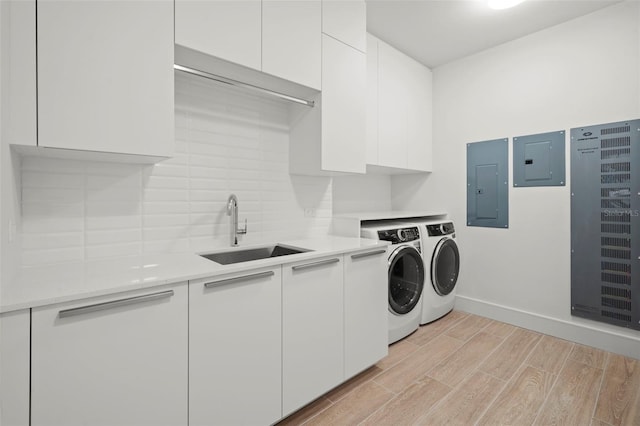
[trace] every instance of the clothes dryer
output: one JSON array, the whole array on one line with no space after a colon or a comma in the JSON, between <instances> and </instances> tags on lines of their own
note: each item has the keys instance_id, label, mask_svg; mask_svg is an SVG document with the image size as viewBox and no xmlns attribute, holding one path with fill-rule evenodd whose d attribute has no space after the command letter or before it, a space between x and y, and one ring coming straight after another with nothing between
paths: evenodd
<instances>
[{"instance_id":1,"label":"clothes dryer","mask_svg":"<svg viewBox=\"0 0 640 426\"><path fill-rule=\"evenodd\" d=\"M425 324L437 320L451 311L454 307L456 288L460 267L460 255L456 239L455 228L452 221L443 219L439 220L427 220L414 223L419 227L422 239L422 252L425 264L428 271L423 292L420 324Z\"/></svg>"}]
</instances>

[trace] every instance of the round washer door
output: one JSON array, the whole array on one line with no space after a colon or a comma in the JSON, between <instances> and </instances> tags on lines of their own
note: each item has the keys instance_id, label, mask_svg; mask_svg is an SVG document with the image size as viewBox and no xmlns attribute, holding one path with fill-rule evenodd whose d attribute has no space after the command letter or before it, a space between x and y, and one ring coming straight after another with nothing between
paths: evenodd
<instances>
[{"instance_id":1,"label":"round washer door","mask_svg":"<svg viewBox=\"0 0 640 426\"><path fill-rule=\"evenodd\" d=\"M458 247L454 240L450 238L443 238L437 244L433 254L431 269L431 279L435 292L442 296L446 296L452 292L457 282L459 272L460 260Z\"/></svg>"},{"instance_id":2,"label":"round washer door","mask_svg":"<svg viewBox=\"0 0 640 426\"><path fill-rule=\"evenodd\" d=\"M418 304L424 285L424 263L421 254L413 246L402 246L394 251L389 258L388 280L389 284L389 306L391 311L402 315L410 312Z\"/></svg>"}]
</instances>

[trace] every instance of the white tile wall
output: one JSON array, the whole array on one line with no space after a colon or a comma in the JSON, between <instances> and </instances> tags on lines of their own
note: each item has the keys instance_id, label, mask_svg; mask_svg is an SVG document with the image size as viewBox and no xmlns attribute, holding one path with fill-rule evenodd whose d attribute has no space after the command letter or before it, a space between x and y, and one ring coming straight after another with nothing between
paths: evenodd
<instances>
[{"instance_id":1,"label":"white tile wall","mask_svg":"<svg viewBox=\"0 0 640 426\"><path fill-rule=\"evenodd\" d=\"M328 234L332 210L332 186L330 178L288 175L289 155L288 116L287 106L190 77L177 75L176 80L176 157L152 166L75 161L45 158L25 157L22 163L22 264L31 265L152 252L191 252L229 246L229 219L226 215L226 200L232 192L238 196L240 221L247 219L249 233L241 238L241 245Z\"/></svg>"}]
</instances>

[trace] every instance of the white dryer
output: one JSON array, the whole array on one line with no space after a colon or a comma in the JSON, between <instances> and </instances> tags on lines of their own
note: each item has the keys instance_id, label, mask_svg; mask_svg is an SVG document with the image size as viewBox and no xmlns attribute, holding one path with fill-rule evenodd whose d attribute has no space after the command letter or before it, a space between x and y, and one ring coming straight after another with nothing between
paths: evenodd
<instances>
[{"instance_id":1,"label":"white dryer","mask_svg":"<svg viewBox=\"0 0 640 426\"><path fill-rule=\"evenodd\" d=\"M380 223L369 225L362 225L361 230L361 236L365 238L390 241L392 244L388 251L388 261L389 345L407 336L419 328L422 315L422 297L425 280L425 265L421 251L421 240L419 227L415 225Z\"/></svg>"},{"instance_id":2,"label":"white dryer","mask_svg":"<svg viewBox=\"0 0 640 426\"><path fill-rule=\"evenodd\" d=\"M456 288L460 266L460 254L455 240L456 236L454 224L449 220L424 220L417 223L420 228L424 261L429 271L424 286L422 304L422 310L420 324L425 324L437 320L451 311L454 307Z\"/></svg>"}]
</instances>

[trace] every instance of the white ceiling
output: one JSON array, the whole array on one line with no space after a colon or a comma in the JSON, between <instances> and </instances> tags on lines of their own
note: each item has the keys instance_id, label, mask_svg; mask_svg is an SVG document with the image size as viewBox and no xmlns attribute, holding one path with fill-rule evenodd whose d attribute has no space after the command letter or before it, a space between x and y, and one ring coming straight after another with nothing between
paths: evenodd
<instances>
[{"instance_id":1,"label":"white ceiling","mask_svg":"<svg viewBox=\"0 0 640 426\"><path fill-rule=\"evenodd\" d=\"M492 10L487 7L485 0L367 0L367 30L371 33L431 68L498 45L592 12L619 2L622 0L528 0L512 9L500 10Z\"/></svg>"}]
</instances>

